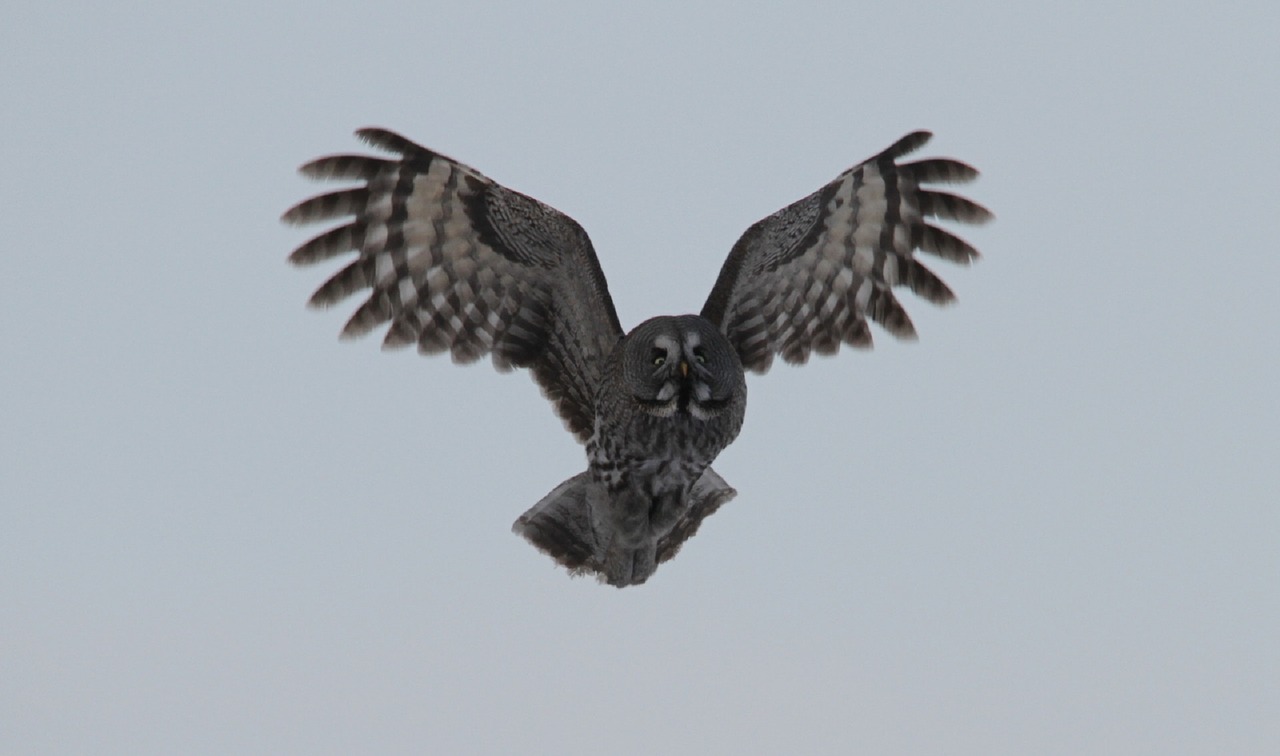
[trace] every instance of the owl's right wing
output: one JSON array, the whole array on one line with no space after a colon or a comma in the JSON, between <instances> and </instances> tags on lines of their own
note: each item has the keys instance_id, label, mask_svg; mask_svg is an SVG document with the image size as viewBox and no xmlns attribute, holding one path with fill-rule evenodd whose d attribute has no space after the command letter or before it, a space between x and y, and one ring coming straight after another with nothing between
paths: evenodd
<instances>
[{"instance_id":1,"label":"owl's right wing","mask_svg":"<svg viewBox=\"0 0 1280 756\"><path fill-rule=\"evenodd\" d=\"M571 432L584 442L593 430L595 389L604 357L623 334L602 271L587 234L574 220L541 202L496 183L475 170L386 130L367 128L356 133L369 144L395 154L396 158L336 154L303 164L299 172L314 179L359 180L363 184L306 199L283 214L285 223L302 224L353 216L351 220L302 244L288 258L294 264L309 265L354 251L356 258L322 284L310 299L311 306L328 307L357 292L368 290L368 295L343 328L342 337L357 337L389 322L383 347L416 346L424 354L449 351L456 362L473 362L488 353L499 370L527 366Z\"/></svg>"},{"instance_id":2,"label":"owl's right wing","mask_svg":"<svg viewBox=\"0 0 1280 756\"><path fill-rule=\"evenodd\" d=\"M913 256L916 249L965 265L979 255L967 242L926 221L929 217L979 224L992 218L990 211L966 198L923 186L930 183L967 182L977 177L977 170L959 161L940 157L899 164L898 159L925 144L931 135L922 131L908 134L889 148L848 170L817 191L752 225L734 246L702 311L734 345L745 368L758 372L767 371L776 353L789 363L804 363L812 352L834 354L842 343L865 348L872 344L868 320L875 321L898 338L915 338L915 329L891 288L904 285L934 304L944 304L955 299L949 287Z\"/></svg>"}]
</instances>

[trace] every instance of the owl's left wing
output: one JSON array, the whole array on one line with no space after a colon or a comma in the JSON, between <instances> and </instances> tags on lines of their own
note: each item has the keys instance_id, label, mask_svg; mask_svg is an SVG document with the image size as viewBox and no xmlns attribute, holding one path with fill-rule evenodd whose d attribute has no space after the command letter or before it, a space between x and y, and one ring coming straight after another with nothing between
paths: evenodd
<instances>
[{"instance_id":1,"label":"owl's left wing","mask_svg":"<svg viewBox=\"0 0 1280 756\"><path fill-rule=\"evenodd\" d=\"M979 224L993 217L987 209L963 197L921 186L928 183L973 181L979 172L956 160L939 158L899 164L898 159L924 145L932 134L920 130L907 135L877 155L853 167L822 188L751 226L734 246L701 313L719 327L734 346L745 368L764 373L777 353L788 363L804 363L812 352L834 354L843 342L860 348L872 345L868 317L899 338L915 338L915 328L891 289L903 285L937 305L955 299L949 287L913 257L916 249L965 265L979 253L963 239L925 221L929 217Z\"/></svg>"},{"instance_id":2,"label":"owl's left wing","mask_svg":"<svg viewBox=\"0 0 1280 756\"><path fill-rule=\"evenodd\" d=\"M528 367L570 430L584 442L594 429L594 394L604 357L623 334L598 261L587 234L575 221L544 203L498 184L474 169L386 130L369 128L356 132L365 142L394 154L394 158L339 154L314 160L299 170L315 179L359 180L363 184L307 199L284 213L284 222L302 224L349 216L350 220L302 244L288 258L295 264L310 265L353 251L356 258L328 279L311 297L311 305L328 307L361 290L368 294L342 330L343 337L355 337L388 323L384 347L416 346L424 354L448 351L456 362L470 362L489 354L497 368Z\"/></svg>"}]
</instances>

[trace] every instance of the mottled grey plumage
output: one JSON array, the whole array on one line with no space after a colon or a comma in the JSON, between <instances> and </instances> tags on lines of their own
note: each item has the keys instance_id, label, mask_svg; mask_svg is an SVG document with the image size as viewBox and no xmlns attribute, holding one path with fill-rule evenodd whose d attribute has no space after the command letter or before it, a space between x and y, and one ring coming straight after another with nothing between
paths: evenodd
<instances>
[{"instance_id":1,"label":"mottled grey plumage","mask_svg":"<svg viewBox=\"0 0 1280 756\"><path fill-rule=\"evenodd\" d=\"M930 134L915 131L807 197L752 225L735 244L700 315L654 317L624 335L591 242L577 222L541 202L497 184L473 169L383 129L362 129L356 134L399 158L340 155L312 160L300 170L312 178L360 180L362 185L307 199L283 214L287 223L308 223L353 215L353 219L302 244L289 259L307 265L355 250L357 257L317 289L310 304L325 307L366 288L370 295L348 321L341 335L353 338L388 323L384 347L416 346L425 354L449 351L456 362L472 362L487 354L498 368L528 367L570 431L587 447L588 469L557 487L517 520L513 529L574 573L592 573L616 587L642 583L690 537L704 519L736 494L709 466L741 429L746 403L744 368L763 373L778 353L788 362L803 363L812 351L833 354L842 343L870 347L869 317L898 338L914 338L915 330L891 289L902 284L936 304L954 299L946 285L912 256L916 248L964 264L978 255L966 242L924 221L927 216L981 224L992 216L985 208L959 196L920 187L925 183L970 181L978 172L957 160L933 159L898 165L897 159L925 144Z\"/></svg>"}]
</instances>

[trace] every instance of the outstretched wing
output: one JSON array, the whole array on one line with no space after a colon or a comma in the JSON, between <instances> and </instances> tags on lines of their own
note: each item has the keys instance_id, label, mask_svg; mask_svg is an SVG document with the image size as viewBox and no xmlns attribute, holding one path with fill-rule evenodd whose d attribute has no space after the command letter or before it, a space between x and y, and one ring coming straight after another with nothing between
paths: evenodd
<instances>
[{"instance_id":1,"label":"outstretched wing","mask_svg":"<svg viewBox=\"0 0 1280 756\"><path fill-rule=\"evenodd\" d=\"M323 157L301 166L300 173L315 179L360 180L364 184L307 199L283 214L286 223L301 224L353 216L349 222L324 232L294 250L289 261L306 266L353 251L357 256L313 293L309 305L330 307L356 292L368 290L368 296L344 326L342 337L356 337L389 323L383 347L415 345L424 354L449 351L456 362L467 363L489 354L497 368L528 367L571 431L582 441L592 434L594 392L603 358L623 334L606 283L588 236L575 221L543 203L495 183L477 171L388 131L371 128L356 132L368 144L396 154L396 159L347 154Z\"/></svg>"},{"instance_id":2,"label":"outstretched wing","mask_svg":"<svg viewBox=\"0 0 1280 756\"><path fill-rule=\"evenodd\" d=\"M794 365L805 362L813 350L826 355L837 351L841 343L868 348L872 342L868 317L899 338L915 338L914 326L891 290L902 284L937 305L954 300L952 291L912 255L916 249L965 265L979 255L972 245L924 220L929 217L981 224L993 216L984 207L956 195L921 187L928 183L972 181L979 174L973 167L952 159L928 159L899 165L896 160L924 145L932 134L920 130L907 135L881 153L847 170L826 186L751 226L734 246L701 313L718 326L736 348L745 367L760 373L768 370L776 353Z\"/></svg>"}]
</instances>

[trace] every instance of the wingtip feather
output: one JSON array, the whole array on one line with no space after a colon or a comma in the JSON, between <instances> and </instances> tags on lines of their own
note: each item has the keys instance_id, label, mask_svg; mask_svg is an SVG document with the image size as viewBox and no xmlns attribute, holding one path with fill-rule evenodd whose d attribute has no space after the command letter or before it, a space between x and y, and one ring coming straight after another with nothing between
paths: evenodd
<instances>
[{"instance_id":1,"label":"wingtip feather","mask_svg":"<svg viewBox=\"0 0 1280 756\"><path fill-rule=\"evenodd\" d=\"M393 131L379 127L365 127L356 130L355 135L362 141L371 146L404 156L408 156L422 151L426 149L409 139Z\"/></svg>"},{"instance_id":2,"label":"wingtip feather","mask_svg":"<svg viewBox=\"0 0 1280 756\"><path fill-rule=\"evenodd\" d=\"M894 160L917 150L929 142L932 137L932 132L925 130L915 130L902 137L881 153L880 157L890 160Z\"/></svg>"}]
</instances>

